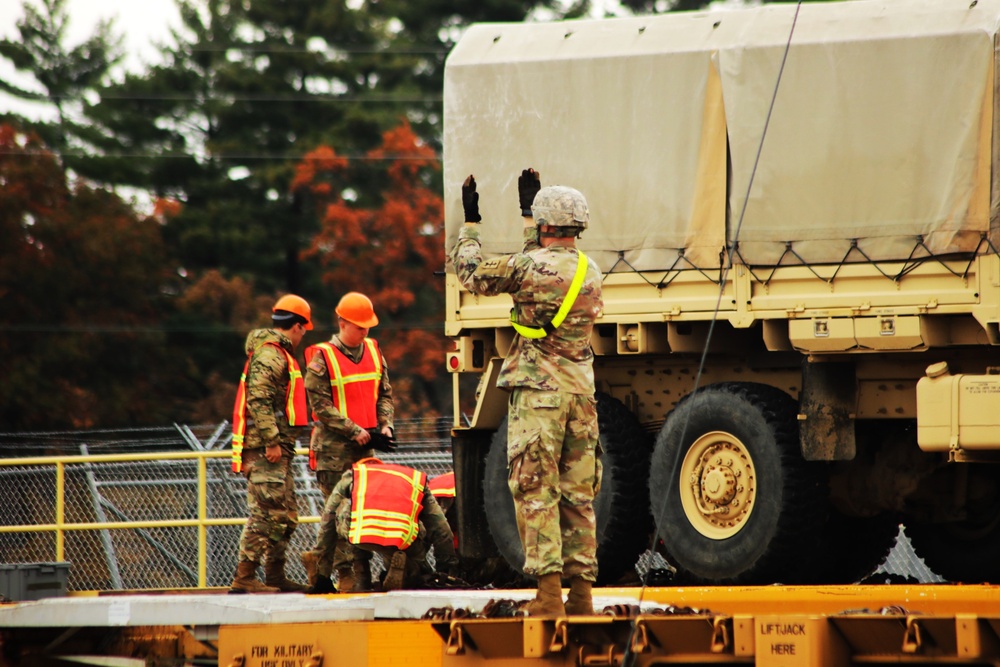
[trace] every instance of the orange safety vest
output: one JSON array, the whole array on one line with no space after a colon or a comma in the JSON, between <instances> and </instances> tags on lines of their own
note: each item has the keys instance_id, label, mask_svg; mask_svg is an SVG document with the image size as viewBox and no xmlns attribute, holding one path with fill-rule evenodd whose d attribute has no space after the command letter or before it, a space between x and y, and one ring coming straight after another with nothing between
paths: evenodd
<instances>
[{"instance_id":1,"label":"orange safety vest","mask_svg":"<svg viewBox=\"0 0 1000 667\"><path fill-rule=\"evenodd\" d=\"M268 342L262 344L274 346L285 354L289 373L289 382L286 394L286 415L290 426L308 426L308 411L305 390L301 371L293 355L277 343ZM246 414L247 408L246 385L247 374L253 354L247 358L238 388L234 407L232 435L232 470L237 473L242 472L242 453L247 424Z\"/></svg>"},{"instance_id":2,"label":"orange safety vest","mask_svg":"<svg viewBox=\"0 0 1000 667\"><path fill-rule=\"evenodd\" d=\"M353 479L351 518L348 541L353 544L372 544L406 549L413 543L419 532L418 516L423 507L422 500L427 474L405 466L383 463L375 459L364 459L353 465Z\"/></svg>"},{"instance_id":3,"label":"orange safety vest","mask_svg":"<svg viewBox=\"0 0 1000 667\"><path fill-rule=\"evenodd\" d=\"M428 482L428 488L434 496L436 500L440 500L444 498L456 498L455 477L454 472L449 472L435 477ZM456 550L458 549L459 543L457 531L454 531L453 539Z\"/></svg>"},{"instance_id":4,"label":"orange safety vest","mask_svg":"<svg viewBox=\"0 0 1000 667\"><path fill-rule=\"evenodd\" d=\"M433 495L437 498L454 498L456 495L454 471L434 477L430 480L428 486Z\"/></svg>"},{"instance_id":5,"label":"orange safety vest","mask_svg":"<svg viewBox=\"0 0 1000 667\"><path fill-rule=\"evenodd\" d=\"M375 339L367 338L363 341L366 348L359 363L355 363L335 346L330 343L323 343L308 347L305 352L307 366L318 352L322 352L326 359L330 379L332 396L334 405L340 413L362 428L378 427L376 408L379 392L379 387L383 373L380 351Z\"/></svg>"}]
</instances>

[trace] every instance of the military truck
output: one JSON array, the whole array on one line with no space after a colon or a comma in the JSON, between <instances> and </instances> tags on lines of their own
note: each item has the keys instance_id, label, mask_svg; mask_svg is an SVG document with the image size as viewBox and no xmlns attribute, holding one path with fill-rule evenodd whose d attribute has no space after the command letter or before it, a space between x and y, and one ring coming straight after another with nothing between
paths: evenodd
<instances>
[{"instance_id":1,"label":"military truck","mask_svg":"<svg viewBox=\"0 0 1000 667\"><path fill-rule=\"evenodd\" d=\"M472 173L479 189L484 255L491 257L521 250L516 178L528 166L540 171L542 184L576 186L588 199L591 223L578 244L604 271L604 308L593 337L605 476L597 503L602 583L615 582L653 545L685 581L722 584L854 582L884 562L902 524L915 550L936 573L953 582L1000 581L1000 194L997 48L1000 0L855 0L613 19L471 26L448 57L444 89L444 160L446 245L450 248L463 221L460 185ZM495 547L516 568L522 557L506 480L506 394L494 387L497 371L514 338L508 296L486 298L464 291L448 266L446 333L455 343L446 363L453 374L457 427L453 432L462 552L485 556Z\"/></svg>"}]
</instances>

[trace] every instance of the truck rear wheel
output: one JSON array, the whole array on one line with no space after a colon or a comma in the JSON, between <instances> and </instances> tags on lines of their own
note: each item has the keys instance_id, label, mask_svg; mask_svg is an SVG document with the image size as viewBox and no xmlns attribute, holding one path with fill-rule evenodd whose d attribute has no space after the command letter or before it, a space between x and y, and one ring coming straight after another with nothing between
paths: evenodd
<instances>
[{"instance_id":1,"label":"truck rear wheel","mask_svg":"<svg viewBox=\"0 0 1000 667\"><path fill-rule=\"evenodd\" d=\"M603 471L601 488L594 501L597 529L598 551L598 584L605 585L615 583L633 567L648 546L652 529L647 486L651 440L632 413L620 401L598 391L597 396ZM524 554L517 528L515 510L507 479L507 421L506 416L494 436L487 458L483 487L487 519L491 533L500 552L508 563L519 572L523 574Z\"/></svg>"},{"instance_id":2,"label":"truck rear wheel","mask_svg":"<svg viewBox=\"0 0 1000 667\"><path fill-rule=\"evenodd\" d=\"M960 522L939 523L909 519L905 522L907 534L916 553L932 571L948 581L958 583L1000 583L1000 503L994 499L982 504L977 515Z\"/></svg>"},{"instance_id":3,"label":"truck rear wheel","mask_svg":"<svg viewBox=\"0 0 1000 667\"><path fill-rule=\"evenodd\" d=\"M827 502L826 471L822 464L804 461L799 449L796 402L780 389L757 383L722 383L705 387L681 400L667 418L656 440L650 474L650 494L653 513L666 560L678 569L679 575L699 582L739 584L800 583L808 578L808 569L818 551Z\"/></svg>"}]
</instances>

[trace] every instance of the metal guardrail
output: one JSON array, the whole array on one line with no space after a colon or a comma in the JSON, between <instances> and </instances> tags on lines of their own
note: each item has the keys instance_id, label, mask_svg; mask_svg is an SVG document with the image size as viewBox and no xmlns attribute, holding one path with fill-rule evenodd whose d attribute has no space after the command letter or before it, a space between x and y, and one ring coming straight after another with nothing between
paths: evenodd
<instances>
[{"instance_id":1,"label":"metal guardrail","mask_svg":"<svg viewBox=\"0 0 1000 667\"><path fill-rule=\"evenodd\" d=\"M107 552L112 552L112 541L105 532L112 530L147 531L151 529L192 527L197 529L197 588L207 587L207 531L210 526L243 526L246 517L210 518L208 507L208 461L215 459L228 460L230 454L225 451L206 451L202 452L180 452L160 454L92 455L69 457L39 457L0 460L1 474L8 488L20 486L7 474L10 470L52 467L54 505L52 522L14 525L0 525L0 535L11 534L52 533L55 539L53 561L66 561L66 534L75 531L99 531ZM115 516L128 516L128 511L114 506L101 496L99 489L104 483L96 479L100 470L111 470L111 464L172 462L191 461L195 464L197 509L195 518L179 518L156 520L110 520L106 507L115 507ZM83 473L94 497L93 508L97 521L72 520L81 515L71 509L68 517L65 499L67 494L67 468L77 468ZM151 490L169 485L161 482L136 480L129 481L108 481L107 484L120 487L142 485ZM116 588L121 588L121 576L109 558L109 574ZM302 522L319 521L317 516L303 517ZM0 518L6 513L0 508ZM150 503L155 502L155 498L149 497Z\"/></svg>"}]
</instances>

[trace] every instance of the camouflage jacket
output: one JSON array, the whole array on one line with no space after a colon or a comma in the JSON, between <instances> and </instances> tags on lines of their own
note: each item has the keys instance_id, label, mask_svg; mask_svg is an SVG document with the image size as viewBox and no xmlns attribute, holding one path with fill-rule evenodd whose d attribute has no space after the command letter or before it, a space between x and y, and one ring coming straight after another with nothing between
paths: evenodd
<instances>
[{"instance_id":1,"label":"camouflage jacket","mask_svg":"<svg viewBox=\"0 0 1000 667\"><path fill-rule=\"evenodd\" d=\"M436 570L445 571L458 562L454 544L454 535L443 511L428 486L425 485L422 498L422 507L418 519L429 547L433 545ZM326 502L326 508L337 508L337 524L349 530L353 487L353 469L349 468L343 475Z\"/></svg>"},{"instance_id":2,"label":"camouflage jacket","mask_svg":"<svg viewBox=\"0 0 1000 667\"><path fill-rule=\"evenodd\" d=\"M577 249L558 246L541 247L537 240L537 229L525 226L523 252L482 260L479 226L463 225L450 256L462 284L472 292L484 295L511 294L519 323L529 326L540 326L550 323L563 302L576 271L578 253ZM502 388L521 387L578 394L593 394L595 390L591 336L595 320L603 309L601 272L591 259L584 283L567 317L555 331L543 338L531 339L518 335L510 352L504 360L497 383Z\"/></svg>"},{"instance_id":3,"label":"camouflage jacket","mask_svg":"<svg viewBox=\"0 0 1000 667\"><path fill-rule=\"evenodd\" d=\"M276 343L294 355L294 348L289 338L276 329L255 329L248 334L245 344L245 354L252 355L247 373L246 386L248 420L243 450L262 448L271 443L279 443L287 454L293 454L297 436L303 433L303 428L290 426L285 415L286 398L289 382L288 362L284 354L273 346L264 343Z\"/></svg>"},{"instance_id":4,"label":"camouflage jacket","mask_svg":"<svg viewBox=\"0 0 1000 667\"><path fill-rule=\"evenodd\" d=\"M329 372L325 356L317 353L311 360L304 375L304 382L310 409L316 418L310 441L310 445L316 456L316 469L340 471L347 465L372 454L371 448L363 448L352 440L362 429L340 412L334 405ZM376 404L376 414L380 428L386 426L394 429L394 401L387 367L383 356L381 361L382 373ZM366 349L364 344L356 348L347 348L335 334L330 342L353 361L358 362Z\"/></svg>"}]
</instances>

